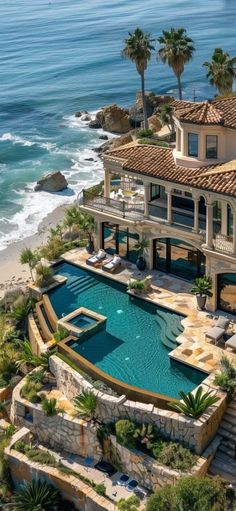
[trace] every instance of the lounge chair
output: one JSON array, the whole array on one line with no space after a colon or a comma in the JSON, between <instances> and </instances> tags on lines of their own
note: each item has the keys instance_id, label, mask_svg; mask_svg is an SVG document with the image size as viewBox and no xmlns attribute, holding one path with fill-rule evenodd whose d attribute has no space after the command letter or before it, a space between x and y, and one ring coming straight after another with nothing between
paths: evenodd
<instances>
[{"instance_id":1,"label":"lounge chair","mask_svg":"<svg viewBox=\"0 0 236 511\"><path fill-rule=\"evenodd\" d=\"M86 264L93 266L96 266L100 264L106 257L106 252L102 249L100 249L97 254L94 255L90 257L86 260Z\"/></svg>"},{"instance_id":2,"label":"lounge chair","mask_svg":"<svg viewBox=\"0 0 236 511\"><path fill-rule=\"evenodd\" d=\"M231 336L225 343L226 348L229 347L233 349L235 352L236 350L236 334L235 334Z\"/></svg>"},{"instance_id":3,"label":"lounge chair","mask_svg":"<svg viewBox=\"0 0 236 511\"><path fill-rule=\"evenodd\" d=\"M214 327L210 328L205 334L206 339L209 338L209 339L214 341L215 345L222 339L229 325L230 322L231 321L226 318L220 315Z\"/></svg>"},{"instance_id":4,"label":"lounge chair","mask_svg":"<svg viewBox=\"0 0 236 511\"><path fill-rule=\"evenodd\" d=\"M103 263L102 269L109 272L112 272L119 268L121 265L121 258L117 255L115 255L111 260L104 264Z\"/></svg>"}]
</instances>

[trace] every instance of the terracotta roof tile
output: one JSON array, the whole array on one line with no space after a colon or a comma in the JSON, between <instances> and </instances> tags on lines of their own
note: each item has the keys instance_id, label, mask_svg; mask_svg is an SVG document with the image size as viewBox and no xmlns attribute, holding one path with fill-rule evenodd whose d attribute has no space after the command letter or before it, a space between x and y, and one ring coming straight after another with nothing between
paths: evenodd
<instances>
[{"instance_id":1,"label":"terracotta roof tile","mask_svg":"<svg viewBox=\"0 0 236 511\"><path fill-rule=\"evenodd\" d=\"M176 165L175 162L172 149L148 145L137 145L132 147L124 147L110 152L105 155L105 159L117 160L120 161L124 169L134 173L188 186L211 191L236 197L236 161L231 164L214 165L196 168L189 168ZM226 165L230 165L228 169Z\"/></svg>"},{"instance_id":2,"label":"terracotta roof tile","mask_svg":"<svg viewBox=\"0 0 236 511\"><path fill-rule=\"evenodd\" d=\"M174 114L180 121L206 125L222 125L231 128L236 129L236 95L225 98L217 98L211 101L197 102L174 100L171 104L174 110Z\"/></svg>"}]
</instances>

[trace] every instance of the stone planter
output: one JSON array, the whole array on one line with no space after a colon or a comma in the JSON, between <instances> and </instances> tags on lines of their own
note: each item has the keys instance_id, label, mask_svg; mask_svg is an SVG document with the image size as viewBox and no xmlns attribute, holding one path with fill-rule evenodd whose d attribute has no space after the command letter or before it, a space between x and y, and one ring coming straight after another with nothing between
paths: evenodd
<instances>
[{"instance_id":1,"label":"stone planter","mask_svg":"<svg viewBox=\"0 0 236 511\"><path fill-rule=\"evenodd\" d=\"M200 310L203 310L205 308L206 300L207 297L204 295L196 295L197 304L197 308Z\"/></svg>"},{"instance_id":2,"label":"stone planter","mask_svg":"<svg viewBox=\"0 0 236 511\"><path fill-rule=\"evenodd\" d=\"M146 262L143 256L139 256L136 262L136 264L137 268L141 271L144 271L146 268Z\"/></svg>"},{"instance_id":3,"label":"stone planter","mask_svg":"<svg viewBox=\"0 0 236 511\"><path fill-rule=\"evenodd\" d=\"M92 240L88 242L86 246L86 249L89 254L93 254L94 250L94 244L93 240Z\"/></svg>"}]
</instances>

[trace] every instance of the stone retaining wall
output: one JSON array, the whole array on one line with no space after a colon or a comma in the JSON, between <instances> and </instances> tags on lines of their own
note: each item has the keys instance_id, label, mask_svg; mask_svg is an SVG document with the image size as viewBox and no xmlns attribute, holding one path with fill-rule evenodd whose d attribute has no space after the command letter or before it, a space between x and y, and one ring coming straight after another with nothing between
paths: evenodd
<instances>
[{"instance_id":1,"label":"stone retaining wall","mask_svg":"<svg viewBox=\"0 0 236 511\"><path fill-rule=\"evenodd\" d=\"M67 475L62 473L58 469L30 461L26 456L13 449L12 447L17 440L22 439L26 440L30 430L24 428L15 435L13 435L10 446L5 449L5 453L8 460L9 466L13 480L16 485L25 482L29 482L33 479L39 479L48 483L56 487L62 494L63 498L73 503L76 509L80 511L114 511L114 504L107 499L99 495L90 487L72 475Z\"/></svg>"},{"instance_id":2,"label":"stone retaining wall","mask_svg":"<svg viewBox=\"0 0 236 511\"><path fill-rule=\"evenodd\" d=\"M119 444L115 436L111 435L104 443L105 449L105 459L112 464L138 481L140 485L152 491L156 491L166 484L174 485L179 478L185 476L203 476L207 473L208 465L208 460L203 457L198 458L196 465L189 471L183 472L178 470L174 470L160 464L153 458L135 449L129 449Z\"/></svg>"},{"instance_id":3,"label":"stone retaining wall","mask_svg":"<svg viewBox=\"0 0 236 511\"><path fill-rule=\"evenodd\" d=\"M28 428L33 432L40 442L49 446L53 449L62 451L65 450L69 452L83 456L90 456L98 459L102 456L102 451L99 443L97 439L96 428L93 423L88 423L76 417L72 417L65 413L61 413L51 417L47 416L42 409L41 404L33 404L21 397L20 393L25 381L24 378L15 388L12 395L11 420L15 425Z\"/></svg>"},{"instance_id":4,"label":"stone retaining wall","mask_svg":"<svg viewBox=\"0 0 236 511\"><path fill-rule=\"evenodd\" d=\"M29 338L33 352L34 354L39 355L43 354L44 353L48 350L48 346L44 342L42 338L32 313L31 312L28 316L28 332Z\"/></svg>"},{"instance_id":5,"label":"stone retaining wall","mask_svg":"<svg viewBox=\"0 0 236 511\"><path fill-rule=\"evenodd\" d=\"M185 446L194 450L197 454L201 454L216 433L223 415L226 409L226 393L219 393L220 400L197 420L192 419L176 413L158 408L151 404L147 404L130 401L125 396L115 397L98 391L79 373L64 362L57 355L50 358L50 370L55 375L58 389L62 391L67 398L71 400L84 389L92 389L97 395L97 414L101 421L105 423L113 422L121 418L127 418L138 423L151 423L172 440L179 441ZM204 381L203 387L208 390L207 380Z\"/></svg>"}]
</instances>

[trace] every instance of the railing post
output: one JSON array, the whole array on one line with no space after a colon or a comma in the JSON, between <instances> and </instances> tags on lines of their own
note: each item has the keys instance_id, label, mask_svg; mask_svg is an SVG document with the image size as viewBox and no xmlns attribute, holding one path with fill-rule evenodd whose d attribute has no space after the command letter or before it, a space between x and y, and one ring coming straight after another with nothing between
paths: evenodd
<instances>
[{"instance_id":1,"label":"railing post","mask_svg":"<svg viewBox=\"0 0 236 511\"><path fill-rule=\"evenodd\" d=\"M123 218L125 218L125 201L123 201L122 206Z\"/></svg>"}]
</instances>

